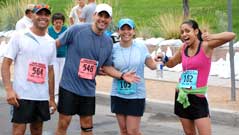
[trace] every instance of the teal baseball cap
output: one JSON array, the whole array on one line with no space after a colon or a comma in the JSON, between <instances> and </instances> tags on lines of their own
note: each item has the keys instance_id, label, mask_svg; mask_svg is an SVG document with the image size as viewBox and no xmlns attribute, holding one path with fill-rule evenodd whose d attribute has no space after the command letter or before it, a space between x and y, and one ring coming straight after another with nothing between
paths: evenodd
<instances>
[{"instance_id":1,"label":"teal baseball cap","mask_svg":"<svg viewBox=\"0 0 239 135\"><path fill-rule=\"evenodd\" d=\"M135 24L133 20L128 18L123 18L125 19L120 19L118 23L118 28L121 29L124 25L128 25L129 26L133 29L135 28Z\"/></svg>"}]
</instances>

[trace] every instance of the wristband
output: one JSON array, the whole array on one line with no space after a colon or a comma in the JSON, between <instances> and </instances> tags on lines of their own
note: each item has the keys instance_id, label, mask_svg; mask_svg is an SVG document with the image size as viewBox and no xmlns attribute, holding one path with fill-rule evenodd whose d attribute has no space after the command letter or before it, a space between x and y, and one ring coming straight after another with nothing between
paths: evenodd
<instances>
[{"instance_id":1,"label":"wristband","mask_svg":"<svg viewBox=\"0 0 239 135\"><path fill-rule=\"evenodd\" d=\"M125 73L123 72L120 77L121 80L124 80L123 77Z\"/></svg>"},{"instance_id":2,"label":"wristband","mask_svg":"<svg viewBox=\"0 0 239 135\"><path fill-rule=\"evenodd\" d=\"M168 62L169 60L169 56L168 58L165 54L164 56L163 61L164 64Z\"/></svg>"}]
</instances>

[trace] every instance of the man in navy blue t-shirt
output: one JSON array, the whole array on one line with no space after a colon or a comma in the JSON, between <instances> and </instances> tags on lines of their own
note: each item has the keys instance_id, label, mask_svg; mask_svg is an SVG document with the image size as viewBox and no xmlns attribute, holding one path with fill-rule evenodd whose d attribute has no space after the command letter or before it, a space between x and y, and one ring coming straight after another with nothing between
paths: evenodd
<instances>
[{"instance_id":1,"label":"man in navy blue t-shirt","mask_svg":"<svg viewBox=\"0 0 239 135\"><path fill-rule=\"evenodd\" d=\"M96 87L95 77L99 72L101 67L103 67L104 71L109 75L113 77L123 79L128 82L136 82L139 78L132 72L122 73L118 71L112 67L112 58L111 54L113 45L112 40L104 32L109 25L112 19L112 9L109 5L105 4L98 4L93 17L95 21L91 24L85 24L75 25L71 27L62 35L60 37L56 42L57 47L66 43L67 47L67 51L65 63L59 89L59 93L58 112L60 113L59 117L58 126L56 132L57 135L62 134L66 134L67 129L70 123L72 116L76 114L80 116L81 132L82 135L92 135L93 123L92 117L95 113L95 85Z\"/></svg>"}]
</instances>

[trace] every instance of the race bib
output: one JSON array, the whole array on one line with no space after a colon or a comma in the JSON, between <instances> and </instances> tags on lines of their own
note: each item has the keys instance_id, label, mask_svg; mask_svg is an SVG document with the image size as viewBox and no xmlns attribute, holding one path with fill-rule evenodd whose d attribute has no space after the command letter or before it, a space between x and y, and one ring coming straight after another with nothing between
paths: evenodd
<instances>
[{"instance_id":1,"label":"race bib","mask_svg":"<svg viewBox=\"0 0 239 135\"><path fill-rule=\"evenodd\" d=\"M194 89L198 88L196 86L197 82L198 72L197 70L186 70L188 71L184 71L181 75L180 86L180 88L189 88Z\"/></svg>"},{"instance_id":2,"label":"race bib","mask_svg":"<svg viewBox=\"0 0 239 135\"><path fill-rule=\"evenodd\" d=\"M80 63L78 71L78 76L85 79L93 80L95 77L97 66L97 61L83 58L80 60Z\"/></svg>"},{"instance_id":3,"label":"race bib","mask_svg":"<svg viewBox=\"0 0 239 135\"><path fill-rule=\"evenodd\" d=\"M136 84L134 83L129 83L123 80L117 80L117 91L120 95L121 94L127 95L136 93Z\"/></svg>"},{"instance_id":4,"label":"race bib","mask_svg":"<svg viewBox=\"0 0 239 135\"><path fill-rule=\"evenodd\" d=\"M46 65L44 64L39 63L35 62L31 62L29 65L28 72L27 80L35 83L43 83L45 82L46 70Z\"/></svg>"}]
</instances>

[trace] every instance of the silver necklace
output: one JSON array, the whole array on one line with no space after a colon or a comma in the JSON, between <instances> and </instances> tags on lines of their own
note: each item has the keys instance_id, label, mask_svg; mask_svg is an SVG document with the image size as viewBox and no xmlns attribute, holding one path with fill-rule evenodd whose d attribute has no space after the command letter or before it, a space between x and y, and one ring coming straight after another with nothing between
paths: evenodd
<instances>
[{"instance_id":1,"label":"silver necklace","mask_svg":"<svg viewBox=\"0 0 239 135\"><path fill-rule=\"evenodd\" d=\"M128 62L127 59L125 56L126 56L124 53L122 45L121 47L121 52L125 65L126 63L126 68L128 68L130 64L130 61L132 49L132 44L130 47L130 53L128 58Z\"/></svg>"}]
</instances>

